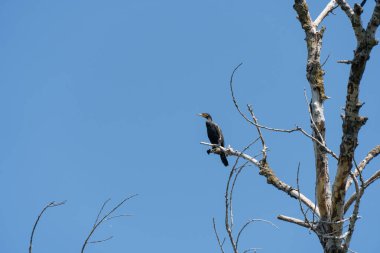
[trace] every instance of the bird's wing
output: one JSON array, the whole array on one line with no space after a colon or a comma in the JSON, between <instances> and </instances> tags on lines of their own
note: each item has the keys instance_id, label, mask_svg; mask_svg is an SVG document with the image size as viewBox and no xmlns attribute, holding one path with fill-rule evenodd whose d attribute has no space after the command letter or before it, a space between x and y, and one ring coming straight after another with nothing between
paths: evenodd
<instances>
[{"instance_id":1,"label":"bird's wing","mask_svg":"<svg viewBox=\"0 0 380 253\"><path fill-rule=\"evenodd\" d=\"M221 146L224 146L224 139L223 134L221 129L217 124L217 130L219 134L218 144Z\"/></svg>"}]
</instances>

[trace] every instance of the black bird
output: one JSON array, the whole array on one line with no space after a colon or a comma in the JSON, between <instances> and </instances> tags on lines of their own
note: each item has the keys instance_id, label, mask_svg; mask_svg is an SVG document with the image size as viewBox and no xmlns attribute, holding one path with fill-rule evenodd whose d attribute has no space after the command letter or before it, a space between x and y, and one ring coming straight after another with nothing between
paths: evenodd
<instances>
[{"instance_id":1,"label":"black bird","mask_svg":"<svg viewBox=\"0 0 380 253\"><path fill-rule=\"evenodd\" d=\"M204 117L207 121L206 120L206 125L208 137L211 143L213 144L217 144L223 147L224 147L224 138L221 129L216 123L212 121L212 118L210 114L206 113L200 113L199 116ZM228 161L224 152L220 153L220 157L222 162L225 166L228 166ZM210 150L207 150L208 155L210 152Z\"/></svg>"}]
</instances>

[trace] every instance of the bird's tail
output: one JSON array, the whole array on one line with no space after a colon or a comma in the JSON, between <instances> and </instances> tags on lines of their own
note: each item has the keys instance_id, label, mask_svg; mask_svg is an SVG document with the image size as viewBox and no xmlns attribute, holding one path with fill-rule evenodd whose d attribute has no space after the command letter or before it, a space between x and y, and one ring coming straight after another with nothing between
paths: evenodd
<instances>
[{"instance_id":1,"label":"bird's tail","mask_svg":"<svg viewBox=\"0 0 380 253\"><path fill-rule=\"evenodd\" d=\"M225 153L221 153L220 156L222 163L226 166L228 166L228 161L226 156Z\"/></svg>"}]
</instances>

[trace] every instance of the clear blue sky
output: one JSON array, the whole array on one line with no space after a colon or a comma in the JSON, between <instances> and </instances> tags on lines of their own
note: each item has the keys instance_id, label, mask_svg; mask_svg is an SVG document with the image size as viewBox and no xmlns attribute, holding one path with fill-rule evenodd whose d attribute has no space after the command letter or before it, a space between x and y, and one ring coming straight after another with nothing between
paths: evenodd
<instances>
[{"instance_id":1,"label":"clear blue sky","mask_svg":"<svg viewBox=\"0 0 380 253\"><path fill-rule=\"evenodd\" d=\"M100 0L31 1L1 0L0 5L0 134L0 253L19 253L27 251L30 232L35 218L47 202L68 200L64 206L49 209L39 224L34 243L34 253L63 253L79 251L103 201L111 196L113 204L134 193L140 194L121 210L135 216L110 221L95 234L93 239L103 239L113 234L115 238L102 244L89 245L87 252L219 252L212 228L212 216L216 219L222 237L224 188L229 170L223 167L218 157L206 155L206 148L198 143L207 140L204 122L196 113L209 112L222 127L227 145L240 149L256 138L256 131L244 122L233 107L229 92L228 81L233 68L240 62L244 63L236 75L236 95L243 107L248 103L252 104L262 124L290 129L296 124L308 128L309 122L302 89L308 88L305 76L306 51L303 32L292 7L293 1L159 0ZM279 229L263 224L254 224L241 239L242 249L252 247L264 248L259 252L321 252L318 239L305 229L276 220L278 213L302 218L296 202L267 184L253 166L242 172L235 194L235 218L237 227L250 218L268 219L278 225ZM341 109L344 104L348 66L337 64L337 60L350 59L355 46L354 36L347 18L338 9L327 19L322 59L331 56L326 64L326 94L332 98L326 102L327 137L330 147L337 153L341 136ZM312 142L297 134L287 135L264 132L270 150L269 161L279 176L294 186L297 164L301 161L301 189L312 199L314 178ZM373 52L364 77L360 98L366 103L361 112L370 119L361 132L357 160L361 160L365 153L380 142L378 127L380 123L379 46ZM375 252L378 248L379 184L371 186L362 202L361 215L351 247L358 252ZM313 18L328 1L309 1ZM366 176L380 167L377 161L368 166ZM330 160L331 172L333 178L337 162ZM260 151L256 145L250 152L254 155ZM370 0L367 4L371 9L374 3Z\"/></svg>"}]
</instances>

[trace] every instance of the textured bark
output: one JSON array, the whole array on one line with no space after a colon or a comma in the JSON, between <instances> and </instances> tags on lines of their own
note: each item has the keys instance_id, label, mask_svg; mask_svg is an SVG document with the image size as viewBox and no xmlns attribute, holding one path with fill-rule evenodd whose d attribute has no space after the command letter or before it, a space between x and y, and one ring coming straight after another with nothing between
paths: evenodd
<instances>
[{"instance_id":1,"label":"textured bark","mask_svg":"<svg viewBox=\"0 0 380 253\"><path fill-rule=\"evenodd\" d=\"M351 62L351 67L350 74L347 86L347 92L345 109L343 117L342 136L342 140L340 146L340 153L337 171L333 186L332 207L332 221L338 221L343 219L346 193L346 187L353 162L355 150L358 145L358 134L361 128L366 122L368 118L358 115L362 104L359 100L360 83L368 60L372 49L378 43L374 36L380 21L380 4L378 0L372 17L368 25L367 29L364 29L361 23L360 15L362 11L357 4L352 12L349 8L348 4L344 1L340 0L338 2L349 17L357 39L357 46L354 52L354 56ZM343 223L333 223L333 229L338 235L343 233ZM342 243L342 239L338 239L339 243Z\"/></svg>"},{"instance_id":2,"label":"textured bark","mask_svg":"<svg viewBox=\"0 0 380 253\"><path fill-rule=\"evenodd\" d=\"M295 1L294 8L297 12L299 20L305 32L308 54L307 59L306 76L309 83L312 95L310 106L312 114L312 122L313 136L325 145L325 122L323 102L327 98L324 87L324 72L321 67L320 58L324 28L318 30L312 21L305 1ZM316 172L316 189L317 203L321 216L321 221L328 221L330 216L331 204L331 194L329 181L328 158L324 148L314 141L315 166ZM328 223L321 223L321 233L325 233L329 231L329 228L325 225Z\"/></svg>"},{"instance_id":3,"label":"textured bark","mask_svg":"<svg viewBox=\"0 0 380 253\"><path fill-rule=\"evenodd\" d=\"M343 117L343 131L337 171L333 186L333 193L331 197L327 152L319 143L314 142L316 177L316 191L317 203L321 216L320 222L315 232L316 232L326 253L334 253L347 252L349 241L344 244L344 239L351 238L355 221L345 236L343 232L344 207L346 192L350 184L349 180L355 151L358 144L358 134L360 129L366 122L367 118L360 116L359 111L362 105L359 99L359 87L371 50L377 43L374 36L380 21L380 2L376 1L376 6L367 28L363 28L360 15L363 11L362 7L356 3L353 10L345 0L336 1L349 18L357 40L357 45L351 65L351 70L347 86L347 93L345 111ZM325 123L323 102L327 98L324 87L323 71L320 62L320 54L324 27L318 31L317 27L334 7L335 1L330 1L313 23L305 0L295 0L294 8L298 14L298 18L305 33L308 53L306 72L312 95L310 106L312 117L313 136L326 146L325 137ZM355 211L357 217L360 196L356 199L357 207Z\"/></svg>"}]
</instances>

